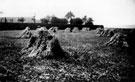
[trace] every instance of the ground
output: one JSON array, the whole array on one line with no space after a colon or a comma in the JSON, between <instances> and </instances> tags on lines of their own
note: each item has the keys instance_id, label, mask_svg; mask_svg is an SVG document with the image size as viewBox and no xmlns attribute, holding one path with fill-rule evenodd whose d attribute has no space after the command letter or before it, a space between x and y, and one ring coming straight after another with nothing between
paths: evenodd
<instances>
[{"instance_id":1,"label":"ground","mask_svg":"<svg viewBox=\"0 0 135 82\"><path fill-rule=\"evenodd\" d=\"M66 59L49 59L45 58L39 59L35 59L31 58L21 59L22 54L20 52L22 48L26 47L29 40L30 39L21 39L13 38L18 35L20 31L16 30L17 31L0 31L0 65L5 67L8 70L12 72L12 74L6 74L6 76L4 76L0 75L0 81L8 80L14 82L16 81L21 82L77 82L75 81L82 82L135 82L134 78L135 76L133 76L134 72L134 65L131 64L129 60L129 56L127 54L127 50L125 47L121 48L114 46L116 47L107 47L103 44L109 40L109 37L98 37L98 36L94 30L87 32L69 33L65 33L62 31L60 31L56 34L55 34L58 38L60 42L60 44L64 51L66 51L70 58Z\"/></svg>"}]
</instances>

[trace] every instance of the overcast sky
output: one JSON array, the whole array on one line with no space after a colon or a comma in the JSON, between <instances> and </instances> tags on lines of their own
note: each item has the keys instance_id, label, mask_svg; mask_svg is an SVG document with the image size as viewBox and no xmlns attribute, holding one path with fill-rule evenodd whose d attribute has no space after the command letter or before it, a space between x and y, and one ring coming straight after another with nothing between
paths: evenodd
<instances>
[{"instance_id":1,"label":"overcast sky","mask_svg":"<svg viewBox=\"0 0 135 82\"><path fill-rule=\"evenodd\" d=\"M35 15L36 15L36 19L37 17L38 19L44 17L48 15L54 15L58 17L64 17L65 15L68 11L72 11L75 15L77 17L81 17L81 18L85 15L87 15L87 17L91 17L95 20L94 23L95 24L101 24L106 26L119 25L135 25L135 0L0 0L0 17L8 16L9 17L21 17L19 16L26 17L31 17Z\"/></svg>"}]
</instances>

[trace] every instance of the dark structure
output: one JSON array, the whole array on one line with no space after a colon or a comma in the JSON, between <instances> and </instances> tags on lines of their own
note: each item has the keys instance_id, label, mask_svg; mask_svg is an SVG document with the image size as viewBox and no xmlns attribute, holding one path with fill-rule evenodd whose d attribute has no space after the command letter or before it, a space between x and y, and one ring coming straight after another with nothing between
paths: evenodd
<instances>
[{"instance_id":1,"label":"dark structure","mask_svg":"<svg viewBox=\"0 0 135 82\"><path fill-rule=\"evenodd\" d=\"M51 27L60 27L58 29L64 30L64 29L68 27L72 29L75 27L78 27L80 31L83 27L91 28L89 29L93 30L92 29L100 28L104 28L104 26L102 25L79 25L71 24L73 25L69 24L50 24L36 23L0 23L0 30L22 30L26 28L24 27L28 27L26 26L30 27L30 29L34 30L39 26L43 26L47 28L48 29Z\"/></svg>"}]
</instances>

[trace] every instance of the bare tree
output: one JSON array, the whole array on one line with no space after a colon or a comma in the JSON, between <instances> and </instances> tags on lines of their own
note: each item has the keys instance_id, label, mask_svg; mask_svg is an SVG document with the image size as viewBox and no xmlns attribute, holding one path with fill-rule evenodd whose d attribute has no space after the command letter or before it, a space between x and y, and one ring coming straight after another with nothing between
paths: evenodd
<instances>
[{"instance_id":1,"label":"bare tree","mask_svg":"<svg viewBox=\"0 0 135 82\"><path fill-rule=\"evenodd\" d=\"M76 16L70 11L65 15L66 20L67 19L70 25L70 20L74 17Z\"/></svg>"}]
</instances>

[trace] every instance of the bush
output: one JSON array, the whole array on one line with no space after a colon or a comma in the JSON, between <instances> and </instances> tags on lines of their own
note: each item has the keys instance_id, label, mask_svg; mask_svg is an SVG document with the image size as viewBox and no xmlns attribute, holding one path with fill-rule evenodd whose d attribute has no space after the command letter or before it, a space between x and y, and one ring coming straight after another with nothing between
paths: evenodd
<instances>
[{"instance_id":1,"label":"bush","mask_svg":"<svg viewBox=\"0 0 135 82\"><path fill-rule=\"evenodd\" d=\"M42 18L41 20L41 24L42 23L48 24L49 22L49 20L44 18Z\"/></svg>"},{"instance_id":2,"label":"bush","mask_svg":"<svg viewBox=\"0 0 135 82\"><path fill-rule=\"evenodd\" d=\"M67 24L68 22L65 18L61 18L53 17L52 18L50 22L52 24Z\"/></svg>"},{"instance_id":3,"label":"bush","mask_svg":"<svg viewBox=\"0 0 135 82\"><path fill-rule=\"evenodd\" d=\"M71 19L70 23L73 24L82 25L83 22L81 18L73 18L75 19Z\"/></svg>"}]
</instances>

